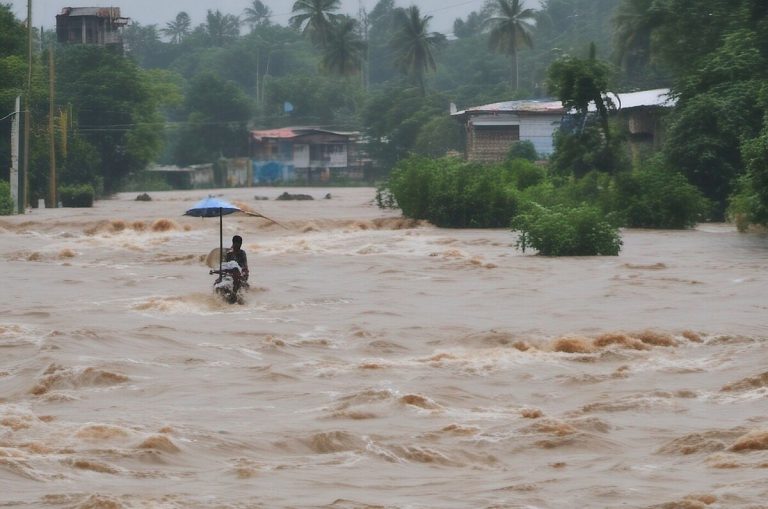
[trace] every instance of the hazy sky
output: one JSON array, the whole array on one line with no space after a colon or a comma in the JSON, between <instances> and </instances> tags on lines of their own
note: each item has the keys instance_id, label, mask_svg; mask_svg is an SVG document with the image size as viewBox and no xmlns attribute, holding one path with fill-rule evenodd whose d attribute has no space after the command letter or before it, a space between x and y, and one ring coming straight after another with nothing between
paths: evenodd
<instances>
[{"instance_id":1,"label":"hazy sky","mask_svg":"<svg viewBox=\"0 0 768 509\"><path fill-rule=\"evenodd\" d=\"M210 0L196 1L174 0L78 0L74 2L63 2L59 0L32 0L33 10L33 24L37 27L53 28L55 24L55 17L63 7L109 6L120 7L122 15L128 17L142 24L157 24L163 27L167 21L172 20L178 12L185 11L191 16L194 26L205 21L205 11L218 9L227 14L240 14L250 4L250 0ZM406 7L414 3L420 7L423 14L433 15L432 30L446 33L451 31L454 19L466 16L469 12L480 9L485 0L394 0L397 6ZM274 11L273 22L285 25L289 19L293 0L262 0ZM342 0L342 11L349 14L356 15L361 5L369 11L375 6L378 0ZM26 19L27 2L23 0L10 0L18 19ZM539 1L527 0L526 6L534 7Z\"/></svg>"}]
</instances>

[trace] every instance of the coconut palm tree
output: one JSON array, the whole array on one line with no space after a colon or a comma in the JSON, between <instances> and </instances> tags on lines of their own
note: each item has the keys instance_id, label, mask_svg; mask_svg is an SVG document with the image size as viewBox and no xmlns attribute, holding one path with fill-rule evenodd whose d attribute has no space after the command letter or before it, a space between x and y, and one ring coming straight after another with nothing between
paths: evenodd
<instances>
[{"instance_id":1,"label":"coconut palm tree","mask_svg":"<svg viewBox=\"0 0 768 509\"><path fill-rule=\"evenodd\" d=\"M364 59L364 54L367 44L360 38L358 30L358 22L354 19L346 16L337 20L327 39L322 58L321 65L324 70L346 76L355 74L361 70Z\"/></svg>"},{"instance_id":2,"label":"coconut palm tree","mask_svg":"<svg viewBox=\"0 0 768 509\"><path fill-rule=\"evenodd\" d=\"M661 14L658 10L653 8L654 0L624 0L619 6L613 20L614 26L614 37L617 61L624 68L647 65L651 59L651 38L653 30L661 24Z\"/></svg>"},{"instance_id":3,"label":"coconut palm tree","mask_svg":"<svg viewBox=\"0 0 768 509\"><path fill-rule=\"evenodd\" d=\"M166 23L166 27L160 31L165 35L171 38L171 43L178 44L191 32L191 21L190 16L185 12L183 11L178 13L173 21Z\"/></svg>"},{"instance_id":4,"label":"coconut palm tree","mask_svg":"<svg viewBox=\"0 0 768 509\"><path fill-rule=\"evenodd\" d=\"M244 21L251 25L251 32L258 26L269 25L272 14L271 9L265 5L261 0L252 0L251 5L244 10Z\"/></svg>"},{"instance_id":5,"label":"coconut palm tree","mask_svg":"<svg viewBox=\"0 0 768 509\"><path fill-rule=\"evenodd\" d=\"M433 16L422 16L418 7L413 5L405 9L400 8L395 11L394 22L395 31L391 44L394 53L395 65L400 72L409 76L416 81L425 96L425 90L424 76L427 72L436 70L436 65L433 53L445 40L445 35L428 31L429 23Z\"/></svg>"},{"instance_id":6,"label":"coconut palm tree","mask_svg":"<svg viewBox=\"0 0 768 509\"><path fill-rule=\"evenodd\" d=\"M205 30L215 46L223 46L225 43L238 37L239 33L240 22L238 17L230 14L224 15L218 8L215 12L208 9L206 19Z\"/></svg>"},{"instance_id":7,"label":"coconut palm tree","mask_svg":"<svg viewBox=\"0 0 768 509\"><path fill-rule=\"evenodd\" d=\"M485 25L491 27L489 38L489 47L494 51L512 56L515 73L515 88L519 88L519 76L518 53L523 47L533 48L532 36L535 20L535 12L531 9L525 9L522 0L496 0L494 15L486 20Z\"/></svg>"},{"instance_id":8,"label":"coconut palm tree","mask_svg":"<svg viewBox=\"0 0 768 509\"><path fill-rule=\"evenodd\" d=\"M340 0L297 0L294 4L292 10L293 15L289 21L291 27L301 31L303 35L308 37L315 44L324 46L333 28L334 21L340 16L334 13L340 8Z\"/></svg>"}]
</instances>

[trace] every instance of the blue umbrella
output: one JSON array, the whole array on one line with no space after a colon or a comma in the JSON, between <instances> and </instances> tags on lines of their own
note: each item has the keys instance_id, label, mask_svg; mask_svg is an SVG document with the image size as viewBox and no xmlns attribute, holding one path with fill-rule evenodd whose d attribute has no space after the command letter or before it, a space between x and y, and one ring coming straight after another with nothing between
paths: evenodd
<instances>
[{"instance_id":1,"label":"blue umbrella","mask_svg":"<svg viewBox=\"0 0 768 509\"><path fill-rule=\"evenodd\" d=\"M243 211L239 208L224 200L210 196L198 202L193 208L186 211L184 215L196 217L219 217L220 221L220 238L219 265L221 270L223 255L223 215L229 214Z\"/></svg>"},{"instance_id":2,"label":"blue umbrella","mask_svg":"<svg viewBox=\"0 0 768 509\"><path fill-rule=\"evenodd\" d=\"M284 228L285 226L270 218L259 213L245 211L238 207L224 200L210 196L198 202L193 208L186 211L184 215L196 217L219 217L220 221L220 250L219 254L220 272L223 258L223 215L226 215L237 212L242 212L250 216L259 217L266 219Z\"/></svg>"}]
</instances>

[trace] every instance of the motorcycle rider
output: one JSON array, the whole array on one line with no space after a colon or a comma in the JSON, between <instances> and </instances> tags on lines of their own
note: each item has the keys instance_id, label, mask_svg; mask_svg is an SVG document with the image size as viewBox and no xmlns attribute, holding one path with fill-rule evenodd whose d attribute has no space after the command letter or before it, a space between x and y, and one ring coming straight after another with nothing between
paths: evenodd
<instances>
[{"instance_id":1,"label":"motorcycle rider","mask_svg":"<svg viewBox=\"0 0 768 509\"><path fill-rule=\"evenodd\" d=\"M225 261L236 261L240 267L240 272L239 277L234 277L234 292L237 293L241 286L248 288L248 282L249 272L246 253L242 248L242 237L236 234L232 239L232 247L225 253Z\"/></svg>"}]
</instances>

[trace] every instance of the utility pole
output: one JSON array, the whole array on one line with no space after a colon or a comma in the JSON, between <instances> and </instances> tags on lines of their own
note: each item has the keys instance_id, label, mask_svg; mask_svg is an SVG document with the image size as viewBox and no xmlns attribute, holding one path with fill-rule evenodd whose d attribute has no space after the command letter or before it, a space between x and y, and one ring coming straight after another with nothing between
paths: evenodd
<instances>
[{"instance_id":1,"label":"utility pole","mask_svg":"<svg viewBox=\"0 0 768 509\"><path fill-rule=\"evenodd\" d=\"M27 18L28 44L28 65L27 88L25 96L24 135L24 141L23 188L23 209L25 213L29 205L29 171L31 123L31 102L30 100L32 85L32 0L28 0L27 5L28 9Z\"/></svg>"},{"instance_id":2,"label":"utility pole","mask_svg":"<svg viewBox=\"0 0 768 509\"><path fill-rule=\"evenodd\" d=\"M56 162L55 139L55 74L54 51L54 46L52 42L49 46L49 126L50 148L50 169L49 192L49 208L56 208L57 204L56 189Z\"/></svg>"},{"instance_id":3,"label":"utility pole","mask_svg":"<svg viewBox=\"0 0 768 509\"><path fill-rule=\"evenodd\" d=\"M11 141L11 159L10 180L11 194L13 202L13 209L14 213L21 213L23 209L20 208L19 191L19 124L21 111L20 110L21 106L20 96L17 96L15 102L14 116L12 124Z\"/></svg>"}]
</instances>

